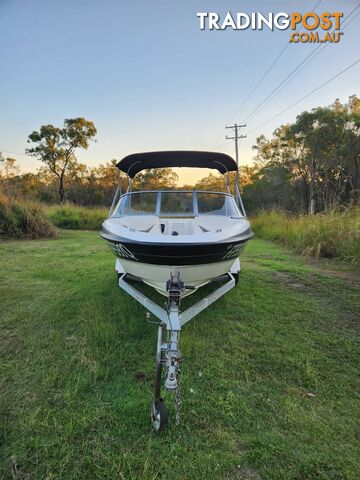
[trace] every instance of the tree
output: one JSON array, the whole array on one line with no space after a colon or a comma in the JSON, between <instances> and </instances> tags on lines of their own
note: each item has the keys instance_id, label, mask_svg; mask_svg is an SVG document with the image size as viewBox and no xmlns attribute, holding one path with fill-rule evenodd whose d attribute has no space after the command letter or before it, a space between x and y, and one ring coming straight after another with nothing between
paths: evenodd
<instances>
[{"instance_id":1,"label":"tree","mask_svg":"<svg viewBox=\"0 0 360 480\"><path fill-rule=\"evenodd\" d=\"M347 203L351 201L355 202L359 196L360 168L360 100L354 95L343 105L338 99L331 106L315 108L301 113L292 124L283 125L274 131L273 137L269 140L263 136L259 137L254 148L257 152L255 160L267 166L281 166L288 171L288 175L283 175L284 185L287 181L292 187L291 194L300 194L299 203L302 211L308 211L310 214L330 208L334 205ZM262 182L262 191L264 195L271 199L266 190L270 188L271 182ZM268 177L268 171L264 178L258 177L253 184ZM251 189L246 192L250 193Z\"/></svg>"},{"instance_id":2,"label":"tree","mask_svg":"<svg viewBox=\"0 0 360 480\"><path fill-rule=\"evenodd\" d=\"M5 178L12 178L18 174L20 170L19 166L17 164L16 159L9 157L8 156L5 160L5 167L4 165L5 173Z\"/></svg>"},{"instance_id":3,"label":"tree","mask_svg":"<svg viewBox=\"0 0 360 480\"><path fill-rule=\"evenodd\" d=\"M42 161L58 179L58 193L60 202L63 203L65 198L64 183L67 170L76 163L75 151L79 148L87 149L90 141L96 135L97 131L93 123L81 117L71 119L65 119L63 128L59 128L49 124L41 126L39 131L33 131L28 138L28 143L35 143L35 147L27 149L26 152Z\"/></svg>"},{"instance_id":4,"label":"tree","mask_svg":"<svg viewBox=\"0 0 360 480\"><path fill-rule=\"evenodd\" d=\"M226 184L225 175L219 174L214 174L210 172L208 176L204 177L197 181L194 188L197 190L206 190L211 191L226 192ZM252 177L254 172L257 167L255 166L249 166L245 165L240 167L240 189L242 190L247 184L252 182ZM227 175L228 184L230 191L234 192L234 187L236 180L236 176L235 172L230 172ZM191 186L188 186L188 190L192 188Z\"/></svg>"},{"instance_id":5,"label":"tree","mask_svg":"<svg viewBox=\"0 0 360 480\"><path fill-rule=\"evenodd\" d=\"M3 175L3 170L5 163L5 159L1 151L0 154L0 180L2 179Z\"/></svg>"},{"instance_id":6,"label":"tree","mask_svg":"<svg viewBox=\"0 0 360 480\"><path fill-rule=\"evenodd\" d=\"M220 191L225 191L225 183L224 176L222 175L214 175L213 173L209 173L209 175L197 181L195 185L195 189L198 190L202 190L217 191L222 192Z\"/></svg>"},{"instance_id":7,"label":"tree","mask_svg":"<svg viewBox=\"0 0 360 480\"><path fill-rule=\"evenodd\" d=\"M304 152L303 161L309 173L309 213L328 209L333 205L348 201L350 193L358 188L359 138L360 115L356 111L358 99L352 96L348 103L343 105L337 100L328 107L318 107L309 112L304 112L297 117L296 122L288 129L288 139L297 137L302 144Z\"/></svg>"},{"instance_id":8,"label":"tree","mask_svg":"<svg viewBox=\"0 0 360 480\"><path fill-rule=\"evenodd\" d=\"M133 181L133 186L135 190L152 189L171 189L175 188L178 180L178 175L169 168L159 168L155 169L149 169L137 174Z\"/></svg>"},{"instance_id":9,"label":"tree","mask_svg":"<svg viewBox=\"0 0 360 480\"><path fill-rule=\"evenodd\" d=\"M5 179L9 179L12 178L19 173L20 169L18 165L17 164L16 159L9 157L4 158L1 152L0 153L0 167L0 176L2 176L2 172L1 170L3 170L4 176Z\"/></svg>"}]
</instances>

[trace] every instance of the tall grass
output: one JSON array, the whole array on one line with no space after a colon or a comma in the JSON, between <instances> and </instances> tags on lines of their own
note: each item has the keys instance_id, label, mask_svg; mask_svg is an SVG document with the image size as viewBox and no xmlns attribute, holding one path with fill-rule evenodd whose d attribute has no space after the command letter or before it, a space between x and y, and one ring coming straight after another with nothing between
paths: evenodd
<instances>
[{"instance_id":1,"label":"tall grass","mask_svg":"<svg viewBox=\"0 0 360 480\"><path fill-rule=\"evenodd\" d=\"M49 206L45 207L45 212L48 218L56 227L74 230L100 230L102 224L108 214L108 209L101 207L83 207L72 205L66 205L62 206Z\"/></svg>"},{"instance_id":2,"label":"tall grass","mask_svg":"<svg viewBox=\"0 0 360 480\"><path fill-rule=\"evenodd\" d=\"M279 242L301 254L318 257L337 258L354 263L360 263L360 206L347 209L331 211L313 216L305 215L293 217L277 211L267 212L262 212L252 219L252 225L256 234L263 238Z\"/></svg>"},{"instance_id":3,"label":"tall grass","mask_svg":"<svg viewBox=\"0 0 360 480\"><path fill-rule=\"evenodd\" d=\"M25 239L34 239L55 237L57 233L56 229L50 221L46 217L40 207L35 205L23 203L9 198L2 194L0 194L0 236L7 238Z\"/></svg>"}]
</instances>

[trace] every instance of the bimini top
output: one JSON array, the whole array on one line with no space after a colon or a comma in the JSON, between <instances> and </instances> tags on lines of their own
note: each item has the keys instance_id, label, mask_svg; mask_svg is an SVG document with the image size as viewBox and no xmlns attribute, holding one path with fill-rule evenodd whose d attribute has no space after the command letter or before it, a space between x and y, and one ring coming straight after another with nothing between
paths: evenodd
<instances>
[{"instance_id":1,"label":"bimini top","mask_svg":"<svg viewBox=\"0 0 360 480\"><path fill-rule=\"evenodd\" d=\"M131 178L144 169L172 167L191 167L217 169L220 173L224 174L229 171L237 171L237 165L235 160L226 154L214 152L192 151L160 151L158 152L151 152L131 154L125 157L116 164L117 168L129 175Z\"/></svg>"}]
</instances>

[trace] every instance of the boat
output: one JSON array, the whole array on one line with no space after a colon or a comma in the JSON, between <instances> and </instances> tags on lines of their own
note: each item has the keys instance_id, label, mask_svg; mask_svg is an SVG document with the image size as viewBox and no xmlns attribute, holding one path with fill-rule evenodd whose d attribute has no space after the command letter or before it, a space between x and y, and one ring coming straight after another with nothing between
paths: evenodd
<instances>
[{"instance_id":1,"label":"boat","mask_svg":"<svg viewBox=\"0 0 360 480\"><path fill-rule=\"evenodd\" d=\"M152 425L158 433L167 423L168 412L161 394L162 365L166 367L165 390L175 392L177 423L179 419L179 379L180 367L179 334L182 326L234 287L239 281L240 265L239 256L253 234L240 196L238 166L234 159L224 153L197 151L160 151L130 154L117 163L117 168L127 175L128 187L123 195L118 186L108 217L103 223L101 235L116 257L115 269L118 275L119 286L140 303L159 320L156 362L155 392L151 410ZM190 167L215 169L225 177L226 192L197 190L168 189L132 191L133 178L143 170L169 167ZM218 288L183 312L180 307L181 299L209 284L221 284ZM133 285L137 282L145 283L168 298L166 309L162 308ZM231 193L231 173L234 180L234 194Z\"/></svg>"},{"instance_id":2,"label":"boat","mask_svg":"<svg viewBox=\"0 0 360 480\"><path fill-rule=\"evenodd\" d=\"M238 258L246 243L253 235L242 205L229 191L223 192L175 190L152 190L131 192L130 188L121 198L109 217L102 226L102 236L118 259L118 268L134 277L138 277L164 295L167 295L167 283L171 272L179 272L181 279L189 287L182 293L182 297L190 294L213 279L231 271L237 276L239 272ZM154 152L130 155L119 162L116 166L131 178L141 171L148 168L179 167L199 167L214 168L224 175L237 170L236 162L229 156L221 153L176 151L178 152Z\"/></svg>"}]
</instances>

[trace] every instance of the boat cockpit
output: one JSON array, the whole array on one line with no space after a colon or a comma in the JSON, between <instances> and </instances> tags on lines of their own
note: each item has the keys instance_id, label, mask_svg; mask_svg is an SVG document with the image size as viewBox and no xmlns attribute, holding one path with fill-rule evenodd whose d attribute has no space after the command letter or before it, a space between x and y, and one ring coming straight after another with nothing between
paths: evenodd
<instances>
[{"instance_id":1,"label":"boat cockpit","mask_svg":"<svg viewBox=\"0 0 360 480\"><path fill-rule=\"evenodd\" d=\"M121 219L122 226L127 228L132 232L146 233L160 235L191 235L205 233L219 233L234 220L244 218L237 205L234 197L227 193L207 191L152 190L148 191L130 192L123 195L111 214L110 218L117 218Z\"/></svg>"}]
</instances>

